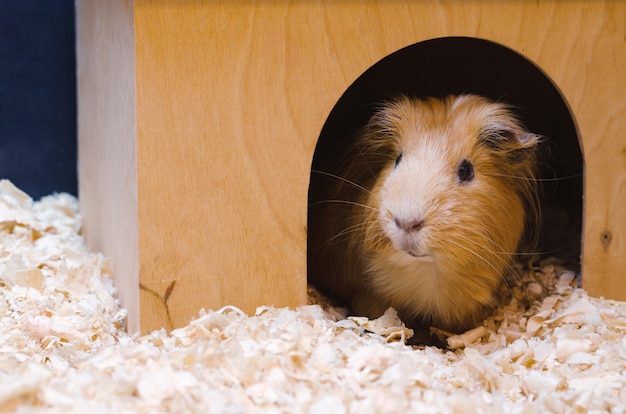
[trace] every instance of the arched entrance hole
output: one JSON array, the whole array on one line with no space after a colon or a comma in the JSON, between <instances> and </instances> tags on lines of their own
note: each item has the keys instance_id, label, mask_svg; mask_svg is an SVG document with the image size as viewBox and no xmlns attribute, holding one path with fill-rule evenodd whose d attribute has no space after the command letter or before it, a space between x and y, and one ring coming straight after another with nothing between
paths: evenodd
<instances>
[{"instance_id":1,"label":"arched entrance hole","mask_svg":"<svg viewBox=\"0 0 626 414\"><path fill-rule=\"evenodd\" d=\"M450 94L470 93L505 102L512 106L528 130L544 137L543 148L540 152L542 219L539 250L545 256L554 256L564 260L569 267L580 269L583 189L583 162L576 124L566 102L557 88L544 72L520 54L506 47L486 40L464 37L446 37L421 42L402 49L380 60L359 77L343 94L331 112L321 132L313 159L309 195L309 227L318 225L313 210L319 201L327 199L328 191L334 180L324 173L337 174L353 146L356 132L367 123L379 103L401 93L416 97L443 96Z\"/></svg>"}]
</instances>

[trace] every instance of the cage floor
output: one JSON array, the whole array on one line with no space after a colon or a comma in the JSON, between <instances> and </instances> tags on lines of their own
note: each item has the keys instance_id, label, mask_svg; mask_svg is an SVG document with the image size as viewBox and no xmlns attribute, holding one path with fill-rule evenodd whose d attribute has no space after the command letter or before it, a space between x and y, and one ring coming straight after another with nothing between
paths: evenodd
<instances>
[{"instance_id":1,"label":"cage floor","mask_svg":"<svg viewBox=\"0 0 626 414\"><path fill-rule=\"evenodd\" d=\"M282 413L477 412L626 412L626 303L594 298L576 286L575 275L550 262L519 280L511 301L502 305L478 329L447 338L450 349L406 346L404 340L411 334L391 310L380 319L344 318L339 310L316 303L296 309L259 308L255 315L246 315L234 306L215 311L203 311L186 326L168 333L162 330L142 336L129 336L121 327L125 313L116 300L107 260L100 254L88 251L80 234L81 220L76 199L66 194L53 195L36 202L4 179L0 184L0 412L116 412L188 412L219 413L268 412Z\"/></svg>"}]
</instances>

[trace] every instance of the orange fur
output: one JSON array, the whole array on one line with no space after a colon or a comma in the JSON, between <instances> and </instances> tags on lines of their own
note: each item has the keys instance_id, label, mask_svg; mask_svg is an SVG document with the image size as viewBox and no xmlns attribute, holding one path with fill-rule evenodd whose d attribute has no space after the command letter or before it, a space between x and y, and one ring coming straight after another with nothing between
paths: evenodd
<instances>
[{"instance_id":1,"label":"orange fur","mask_svg":"<svg viewBox=\"0 0 626 414\"><path fill-rule=\"evenodd\" d=\"M403 318L449 330L458 331L472 327L494 303L494 292L504 279L529 223L536 223L535 151L539 138L525 131L505 106L474 95L462 95L438 99L419 100L401 97L382 106L362 132L357 155L343 172L332 197L334 201L326 204L325 221L312 228L311 280L328 293L348 303L355 313L377 318L389 306L395 307ZM461 164L471 169L471 177L461 174ZM401 153L402 157L396 166L396 160Z\"/></svg>"}]
</instances>

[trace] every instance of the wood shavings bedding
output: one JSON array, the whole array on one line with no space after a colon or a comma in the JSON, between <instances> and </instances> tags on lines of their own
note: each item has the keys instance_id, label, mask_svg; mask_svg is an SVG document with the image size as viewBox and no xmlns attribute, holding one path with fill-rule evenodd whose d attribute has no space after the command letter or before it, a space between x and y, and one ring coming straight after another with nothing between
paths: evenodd
<instances>
[{"instance_id":1,"label":"wood shavings bedding","mask_svg":"<svg viewBox=\"0 0 626 414\"><path fill-rule=\"evenodd\" d=\"M341 310L311 304L294 310L262 307L251 317L233 307L200 313L197 319L169 334L162 330L143 336L130 336L120 328L125 313L116 300L108 263L101 254L88 252L80 233L81 222L76 199L66 194L52 195L36 203L6 180L0 181L0 412L150 413L165 412L238 413L251 412L289 413L468 412L626 412L626 303L590 297L575 285L574 275L549 262L520 281L509 304L500 306L483 325L464 334L448 337L449 350L431 347L415 348L403 344L410 333L391 309L381 319L343 318Z\"/></svg>"}]
</instances>

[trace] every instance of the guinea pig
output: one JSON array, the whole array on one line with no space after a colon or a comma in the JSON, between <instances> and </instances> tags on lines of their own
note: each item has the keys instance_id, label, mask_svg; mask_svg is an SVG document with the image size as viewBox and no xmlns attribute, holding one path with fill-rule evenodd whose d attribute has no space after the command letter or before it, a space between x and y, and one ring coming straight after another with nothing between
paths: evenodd
<instances>
[{"instance_id":1,"label":"guinea pig","mask_svg":"<svg viewBox=\"0 0 626 414\"><path fill-rule=\"evenodd\" d=\"M507 106L475 95L458 95L442 99L430 98L424 100L401 96L380 106L359 134L355 154L340 173L334 176L336 183L329 198L309 207L318 211L316 222L309 229L309 280L325 294L346 304L354 314L375 318L381 316L388 307L394 307L402 319L411 327L434 327L451 332L461 332L476 325L496 303L496 292L511 271L511 264L537 223L536 152L540 139L537 135L527 132Z\"/></svg>"}]
</instances>

